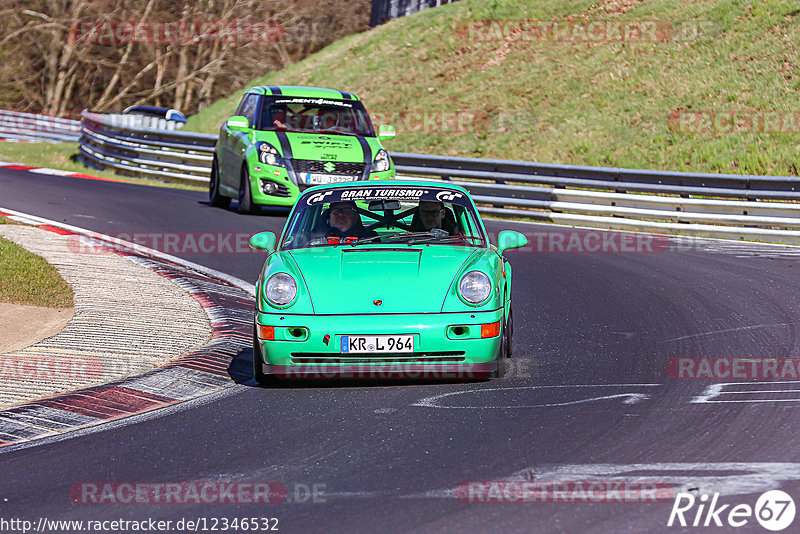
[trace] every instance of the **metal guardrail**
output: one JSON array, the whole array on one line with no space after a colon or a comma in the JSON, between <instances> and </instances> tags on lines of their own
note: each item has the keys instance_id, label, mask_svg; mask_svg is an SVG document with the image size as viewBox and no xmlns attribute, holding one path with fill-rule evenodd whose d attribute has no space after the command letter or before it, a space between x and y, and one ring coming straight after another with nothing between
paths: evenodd
<instances>
[{"instance_id":1,"label":"metal guardrail","mask_svg":"<svg viewBox=\"0 0 800 534\"><path fill-rule=\"evenodd\" d=\"M208 183L212 158L217 137L213 135L179 131L132 127L121 124L116 116L83 111L82 134L80 140L79 157L88 167L113 170L121 174L196 183Z\"/></svg>"},{"instance_id":2,"label":"metal guardrail","mask_svg":"<svg viewBox=\"0 0 800 534\"><path fill-rule=\"evenodd\" d=\"M453 2L457 0L372 0L372 6L369 25L371 28L384 23L390 20L413 14L424 9L436 7Z\"/></svg>"},{"instance_id":3,"label":"metal guardrail","mask_svg":"<svg viewBox=\"0 0 800 534\"><path fill-rule=\"evenodd\" d=\"M0 110L0 138L28 141L67 142L76 142L80 139L81 121L34 114Z\"/></svg>"},{"instance_id":4,"label":"metal guardrail","mask_svg":"<svg viewBox=\"0 0 800 534\"><path fill-rule=\"evenodd\" d=\"M483 213L497 216L621 230L631 230L800 244L800 178L792 177L697 173L560 165L515 161L433 156L405 153L392 153L399 174L433 177L461 185L469 190Z\"/></svg>"},{"instance_id":5,"label":"metal guardrail","mask_svg":"<svg viewBox=\"0 0 800 534\"><path fill-rule=\"evenodd\" d=\"M468 188L483 214L528 220L623 230L631 230L800 244L800 178L789 177L676 172L545 164L529 162L392 153L399 175L448 181ZM128 128L114 125L102 115L84 111L80 155L91 166L114 169L122 173L207 184L216 135L185 132Z\"/></svg>"}]
</instances>

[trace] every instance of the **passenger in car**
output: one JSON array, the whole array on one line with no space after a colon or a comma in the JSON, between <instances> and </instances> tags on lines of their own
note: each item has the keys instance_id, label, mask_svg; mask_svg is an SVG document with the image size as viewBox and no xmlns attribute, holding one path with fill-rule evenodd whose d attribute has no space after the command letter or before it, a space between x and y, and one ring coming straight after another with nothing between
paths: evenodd
<instances>
[{"instance_id":1,"label":"passenger in car","mask_svg":"<svg viewBox=\"0 0 800 534\"><path fill-rule=\"evenodd\" d=\"M421 200L418 205L417 212L413 217L411 227L412 231L430 231L435 228L441 229L445 231L450 235L454 235L457 231L456 225L451 218L452 216L442 202Z\"/></svg>"}]
</instances>

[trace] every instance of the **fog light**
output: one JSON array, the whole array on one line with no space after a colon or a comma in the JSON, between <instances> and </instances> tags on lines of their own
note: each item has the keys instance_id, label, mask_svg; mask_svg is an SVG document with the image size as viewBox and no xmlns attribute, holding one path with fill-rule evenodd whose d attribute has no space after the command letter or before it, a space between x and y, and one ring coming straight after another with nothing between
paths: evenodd
<instances>
[{"instance_id":1,"label":"fog light","mask_svg":"<svg viewBox=\"0 0 800 534\"><path fill-rule=\"evenodd\" d=\"M499 335L501 326L501 320L494 323L484 324L481 325L481 338L486 338L495 337Z\"/></svg>"},{"instance_id":2,"label":"fog light","mask_svg":"<svg viewBox=\"0 0 800 534\"><path fill-rule=\"evenodd\" d=\"M278 184L272 181L266 180L261 180L261 189L264 194L270 195L276 193L278 190Z\"/></svg>"}]
</instances>

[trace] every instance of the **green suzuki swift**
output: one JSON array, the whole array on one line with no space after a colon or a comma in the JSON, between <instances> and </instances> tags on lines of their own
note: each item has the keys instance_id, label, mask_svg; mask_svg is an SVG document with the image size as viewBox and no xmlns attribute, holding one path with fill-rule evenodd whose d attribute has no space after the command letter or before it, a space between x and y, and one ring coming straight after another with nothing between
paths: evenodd
<instances>
[{"instance_id":1,"label":"green suzuki swift","mask_svg":"<svg viewBox=\"0 0 800 534\"><path fill-rule=\"evenodd\" d=\"M314 185L391 178L395 176L394 164L379 140L393 138L397 132L391 126L381 125L377 133L360 99L349 92L309 87L281 86L251 87L243 96L234 115L221 125L213 159L209 185L210 204L217 207L228 207L232 199L237 198L240 213L252 213L261 205L292 206L301 192Z\"/></svg>"},{"instance_id":2,"label":"green suzuki swift","mask_svg":"<svg viewBox=\"0 0 800 534\"><path fill-rule=\"evenodd\" d=\"M511 355L513 324L511 293L511 268L503 251L528 244L524 235L510 230L501 231L492 245L469 193L461 187L438 182L390 180L318 186L303 192L292 210L280 238L268 231L251 237L250 246L269 253L257 283L257 303L254 320L254 377L264 384L276 378L483 378L502 375L507 357Z\"/></svg>"}]
</instances>

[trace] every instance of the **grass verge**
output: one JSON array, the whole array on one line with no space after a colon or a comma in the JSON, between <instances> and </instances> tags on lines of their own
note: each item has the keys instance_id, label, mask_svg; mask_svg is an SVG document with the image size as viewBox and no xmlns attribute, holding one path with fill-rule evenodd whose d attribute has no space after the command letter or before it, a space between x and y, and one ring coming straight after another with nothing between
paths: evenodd
<instances>
[{"instance_id":1,"label":"grass verge","mask_svg":"<svg viewBox=\"0 0 800 534\"><path fill-rule=\"evenodd\" d=\"M31 305L52 308L68 308L73 306L73 290L63 279L55 268L45 260L10 241L0 237L0 302ZM0 224L6 224L10 222L0 216Z\"/></svg>"},{"instance_id":2,"label":"grass verge","mask_svg":"<svg viewBox=\"0 0 800 534\"><path fill-rule=\"evenodd\" d=\"M252 81L251 85L310 85L351 91L361 96L371 114L397 126L398 137L385 143L389 150L457 156L513 159L553 163L704 172L797 176L800 172L800 108L795 97L800 87L800 11L793 0L750 2L735 0L465 0L391 21L367 32L344 38L302 61ZM662 40L568 39L536 40L507 29L524 20L560 22L566 24L657 22L676 31ZM687 133L675 119L677 112L738 113L750 118L777 111L796 123L782 122L776 133L754 133L746 127L725 133L726 124L719 124L709 133ZM221 121L232 115L241 90L189 119L186 129L215 133ZM473 21L493 21L498 24L475 32Z\"/></svg>"}]
</instances>

